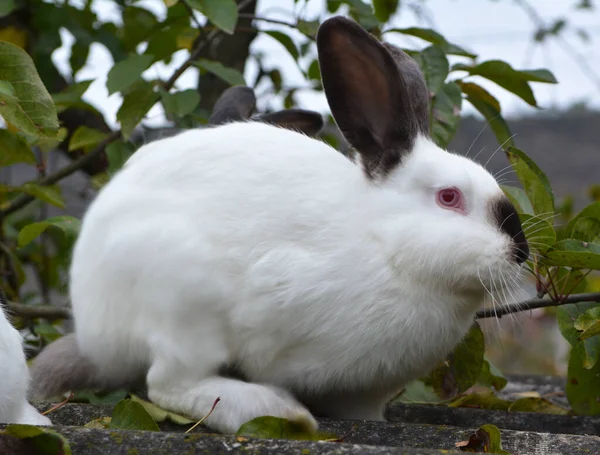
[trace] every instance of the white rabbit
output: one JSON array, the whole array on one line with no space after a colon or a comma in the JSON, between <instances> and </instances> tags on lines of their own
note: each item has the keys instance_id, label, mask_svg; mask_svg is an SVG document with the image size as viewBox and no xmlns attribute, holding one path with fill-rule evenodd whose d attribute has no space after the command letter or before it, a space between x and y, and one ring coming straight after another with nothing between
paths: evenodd
<instances>
[{"instance_id":1,"label":"white rabbit","mask_svg":"<svg viewBox=\"0 0 600 455\"><path fill-rule=\"evenodd\" d=\"M46 396L82 387L115 387L146 379L150 400L165 408L199 418L208 412L217 396L222 399L205 424L227 434L255 416L272 415L300 421L310 428L317 428L314 416L383 420L385 405L408 381L427 373L451 351L467 332L495 277L503 276L495 285L517 278L529 251L517 214L492 176L475 162L440 149L428 138L428 92L417 64L401 50L382 44L351 20L335 17L322 23L317 40L324 89L335 120L360 157L356 164L324 143L292 131L252 121L236 122L203 130L193 130L144 146L103 189L87 211L74 251L69 285L77 331L48 346L37 358L33 368L35 395Z\"/></svg>"},{"instance_id":2,"label":"white rabbit","mask_svg":"<svg viewBox=\"0 0 600 455\"><path fill-rule=\"evenodd\" d=\"M0 299L0 423L11 423L41 425L51 425L50 419L40 414L27 400L30 376L23 348L23 342L21 334L11 325L6 316Z\"/></svg>"}]
</instances>

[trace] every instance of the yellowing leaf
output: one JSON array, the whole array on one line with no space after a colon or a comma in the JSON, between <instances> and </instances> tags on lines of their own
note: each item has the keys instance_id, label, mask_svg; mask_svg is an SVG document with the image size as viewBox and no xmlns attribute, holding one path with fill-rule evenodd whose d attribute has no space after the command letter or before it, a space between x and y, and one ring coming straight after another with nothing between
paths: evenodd
<instances>
[{"instance_id":1,"label":"yellowing leaf","mask_svg":"<svg viewBox=\"0 0 600 455\"><path fill-rule=\"evenodd\" d=\"M25 49L27 45L27 31L13 26L8 26L0 29L0 41L3 41L11 43L23 49Z\"/></svg>"},{"instance_id":2,"label":"yellowing leaf","mask_svg":"<svg viewBox=\"0 0 600 455\"><path fill-rule=\"evenodd\" d=\"M150 414L155 421L160 423L168 419L172 422L179 425L188 425L194 423L195 421L184 416L163 409L151 402L144 400L137 396L131 394L131 400L142 405L146 411Z\"/></svg>"}]
</instances>

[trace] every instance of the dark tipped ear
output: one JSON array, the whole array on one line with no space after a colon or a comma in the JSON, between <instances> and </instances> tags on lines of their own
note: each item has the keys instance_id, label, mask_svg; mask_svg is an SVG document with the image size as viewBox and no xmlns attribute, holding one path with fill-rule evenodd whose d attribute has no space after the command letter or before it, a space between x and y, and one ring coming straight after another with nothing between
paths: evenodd
<instances>
[{"instance_id":1,"label":"dark tipped ear","mask_svg":"<svg viewBox=\"0 0 600 455\"><path fill-rule=\"evenodd\" d=\"M252 89L245 86L236 86L226 89L214 105L213 112L208 121L209 125L214 126L226 123L248 119L254 111L256 103L256 98Z\"/></svg>"},{"instance_id":2,"label":"dark tipped ear","mask_svg":"<svg viewBox=\"0 0 600 455\"><path fill-rule=\"evenodd\" d=\"M262 122L280 126L284 128L301 132L308 136L314 136L318 134L324 126L324 122L322 116L318 113L313 111L298 109L288 109L280 111L261 115L256 117L255 119Z\"/></svg>"},{"instance_id":3,"label":"dark tipped ear","mask_svg":"<svg viewBox=\"0 0 600 455\"><path fill-rule=\"evenodd\" d=\"M333 116L338 126L348 141L361 155L367 174L372 177L379 175L383 176L393 169L412 148L417 134L427 132L423 118L418 119L413 106L415 102L409 92L409 85L405 79L405 65L382 44L354 21L341 17L335 17L325 21L320 27L316 37L323 87Z\"/></svg>"}]
</instances>

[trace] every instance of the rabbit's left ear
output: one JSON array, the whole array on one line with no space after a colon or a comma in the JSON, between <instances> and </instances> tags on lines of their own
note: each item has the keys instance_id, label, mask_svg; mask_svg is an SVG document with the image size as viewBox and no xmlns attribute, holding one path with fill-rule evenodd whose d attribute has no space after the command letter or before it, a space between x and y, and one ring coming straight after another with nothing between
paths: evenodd
<instances>
[{"instance_id":1,"label":"rabbit's left ear","mask_svg":"<svg viewBox=\"0 0 600 455\"><path fill-rule=\"evenodd\" d=\"M354 21L343 17L334 17L322 23L317 34L317 44L323 87L334 118L345 137L361 156L366 172L370 177L384 176L400 163L403 157L410 153L418 133L428 135L428 109L422 107L428 105L428 94L423 77L415 62L409 62L410 57L398 49L381 43Z\"/></svg>"},{"instance_id":2,"label":"rabbit's left ear","mask_svg":"<svg viewBox=\"0 0 600 455\"><path fill-rule=\"evenodd\" d=\"M233 86L224 91L215 104L213 108L213 112L208 121L208 125L215 126L231 122L245 120L250 117L254 111L256 103L256 98L252 89L245 86Z\"/></svg>"},{"instance_id":3,"label":"rabbit's left ear","mask_svg":"<svg viewBox=\"0 0 600 455\"><path fill-rule=\"evenodd\" d=\"M315 136L320 132L324 125L323 118L319 113L312 111L300 109L287 109L280 111L260 115L253 119L262 122L279 126L284 128L301 132L308 136Z\"/></svg>"}]
</instances>

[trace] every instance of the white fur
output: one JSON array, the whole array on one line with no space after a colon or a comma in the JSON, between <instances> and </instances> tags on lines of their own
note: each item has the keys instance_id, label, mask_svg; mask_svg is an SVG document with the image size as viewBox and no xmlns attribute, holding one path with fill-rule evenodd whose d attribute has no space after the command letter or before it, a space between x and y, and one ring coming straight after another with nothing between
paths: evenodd
<instances>
[{"instance_id":1,"label":"white fur","mask_svg":"<svg viewBox=\"0 0 600 455\"><path fill-rule=\"evenodd\" d=\"M51 425L51 420L41 414L26 400L29 384L29 371L23 349L21 334L10 324L0 306L0 423L10 423L40 425Z\"/></svg>"},{"instance_id":2,"label":"white fur","mask_svg":"<svg viewBox=\"0 0 600 455\"><path fill-rule=\"evenodd\" d=\"M203 130L192 130L142 147L100 193L87 212L74 251L71 272L71 295L79 348L103 374L125 379L147 374L150 398L161 406L201 419L219 396L221 400L206 425L223 432L235 432L243 422L264 414L301 420L314 429L316 423L305 404L316 414L345 418L382 420L385 403L408 381L427 373L459 342L469 328L486 292L482 285L496 273L516 275L518 267L509 261L511 239L490 220L485 205L502 192L490 174L470 160L445 152L423 137L417 139L413 153L382 183L370 183L359 167L327 145L294 132L251 121ZM461 188L467 200L468 216L438 207L435 201L435 189L451 185ZM235 366L252 382L220 377L217 370L224 365Z\"/></svg>"}]
</instances>

